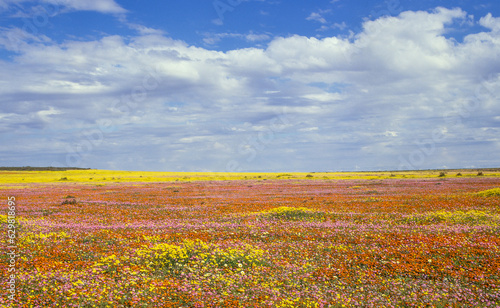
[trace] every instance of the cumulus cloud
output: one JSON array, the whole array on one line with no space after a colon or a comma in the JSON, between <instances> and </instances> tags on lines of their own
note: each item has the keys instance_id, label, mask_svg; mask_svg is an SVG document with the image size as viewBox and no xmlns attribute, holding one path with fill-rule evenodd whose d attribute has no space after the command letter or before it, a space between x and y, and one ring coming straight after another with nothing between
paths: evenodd
<instances>
[{"instance_id":1,"label":"cumulus cloud","mask_svg":"<svg viewBox=\"0 0 500 308\"><path fill-rule=\"evenodd\" d=\"M313 12L305 19L308 20L313 20L319 22L323 24L326 24L327 22L325 18L318 12Z\"/></svg>"},{"instance_id":2,"label":"cumulus cloud","mask_svg":"<svg viewBox=\"0 0 500 308\"><path fill-rule=\"evenodd\" d=\"M478 161L493 164L489 150L498 146L500 106L496 103L500 92L500 37L497 18L489 14L478 21L489 30L468 35L460 43L445 35L455 21L468 19L467 13L459 9L438 8L431 12L403 12L399 15L364 22L362 31L351 38L331 37L320 39L296 35L273 38L265 48L247 48L221 52L188 45L151 29L139 27L137 37L107 36L95 41L69 41L57 43L47 38L18 34L19 45L12 62L0 61L0 106L1 130L15 132L16 144L1 154L20 164L13 152L39 151L45 163L72 164L101 168L162 170L205 170L226 171L229 165L248 170L347 170L357 165L364 169L395 169L401 166L417 168L439 167L454 161L458 164L473 164ZM0 44L5 48L7 34L20 29L1 29ZM473 153L462 151L464 141L478 150ZM4 144L13 135L1 138ZM106 10L120 10L109 6Z\"/></svg>"},{"instance_id":3,"label":"cumulus cloud","mask_svg":"<svg viewBox=\"0 0 500 308\"><path fill-rule=\"evenodd\" d=\"M488 13L486 16L480 19L479 24L482 26L492 30L495 32L499 32L500 30L500 18L494 18L491 13Z\"/></svg>"}]
</instances>

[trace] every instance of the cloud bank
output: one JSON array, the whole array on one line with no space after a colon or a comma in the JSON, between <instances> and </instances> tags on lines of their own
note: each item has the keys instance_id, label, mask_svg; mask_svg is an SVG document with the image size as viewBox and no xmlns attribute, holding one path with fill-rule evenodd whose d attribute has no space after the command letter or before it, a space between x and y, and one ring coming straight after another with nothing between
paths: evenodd
<instances>
[{"instance_id":1,"label":"cloud bank","mask_svg":"<svg viewBox=\"0 0 500 308\"><path fill-rule=\"evenodd\" d=\"M157 31L141 31L134 37L104 36L98 40L56 42L45 36L32 34L19 28L0 28L0 47L15 53L10 61L0 61L0 125L3 163L7 165L71 165L108 169L192 171L303 171L403 169L499 166L500 160L496 154L500 149L500 60L500 19L489 14L476 20L460 9L437 8L432 11L409 11L364 22L362 30L347 37L338 36L320 39L296 35L272 38L266 47L238 49L222 52L189 45ZM57 1L52 2L71 8L120 14L126 12L113 1ZM483 29L457 42L451 35L457 24L478 23ZM318 16L310 15L310 19L321 21Z\"/></svg>"}]
</instances>

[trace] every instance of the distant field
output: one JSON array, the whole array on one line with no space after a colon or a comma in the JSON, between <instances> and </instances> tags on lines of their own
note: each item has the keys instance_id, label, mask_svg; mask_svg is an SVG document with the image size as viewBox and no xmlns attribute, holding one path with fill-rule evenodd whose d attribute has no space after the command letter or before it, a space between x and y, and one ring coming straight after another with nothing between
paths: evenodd
<instances>
[{"instance_id":1,"label":"distant field","mask_svg":"<svg viewBox=\"0 0 500 308\"><path fill-rule=\"evenodd\" d=\"M9 245L16 244L18 255L15 259L15 301L2 295L0 306L25 307L500 307L500 177L496 170L473 170L394 172L327 173L199 173L127 172L95 170L70 170L66 171L0 171L5 207L1 214L2 226L13 225L17 235ZM15 223L8 217L8 197L15 197ZM6 274L12 261L7 254L0 256L1 271Z\"/></svg>"},{"instance_id":2,"label":"distant field","mask_svg":"<svg viewBox=\"0 0 500 308\"><path fill-rule=\"evenodd\" d=\"M28 170L0 170L0 184L55 183L75 182L84 183L105 183L142 182L165 182L178 181L182 182L201 181L236 180L250 180L255 179L262 180L285 179L306 179L310 180L341 179L374 179L397 178L430 178L439 177L442 172L444 172L444 178L463 177L476 177L480 171L482 176L491 177L500 177L500 169L486 169L438 170L410 171L362 172L339 172L263 173L233 173L211 172L150 172L128 171L96 170L58 170L50 171L44 170L40 171Z\"/></svg>"}]
</instances>

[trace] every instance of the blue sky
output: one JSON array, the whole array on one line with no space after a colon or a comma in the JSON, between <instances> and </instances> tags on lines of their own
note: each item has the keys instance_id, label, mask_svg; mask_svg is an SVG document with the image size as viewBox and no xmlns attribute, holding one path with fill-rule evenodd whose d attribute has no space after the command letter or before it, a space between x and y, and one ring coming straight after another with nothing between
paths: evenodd
<instances>
[{"instance_id":1,"label":"blue sky","mask_svg":"<svg viewBox=\"0 0 500 308\"><path fill-rule=\"evenodd\" d=\"M0 0L0 166L71 166L107 169L172 171L304 171L383 170L473 167L498 167L500 144L500 4L496 1L423 1L407 0L367 1L191 0L187 1L51 0Z\"/></svg>"}]
</instances>

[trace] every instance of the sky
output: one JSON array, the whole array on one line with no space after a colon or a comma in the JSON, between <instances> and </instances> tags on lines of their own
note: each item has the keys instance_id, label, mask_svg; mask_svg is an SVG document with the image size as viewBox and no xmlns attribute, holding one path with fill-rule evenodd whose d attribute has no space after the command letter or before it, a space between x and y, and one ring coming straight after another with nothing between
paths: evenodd
<instances>
[{"instance_id":1,"label":"sky","mask_svg":"<svg viewBox=\"0 0 500 308\"><path fill-rule=\"evenodd\" d=\"M188 0L182 1L82 0L0 0L0 166L44 166L153 171L267 171L271 172L352 171L500 167L500 1L376 0L372 1L322 0Z\"/></svg>"}]
</instances>

